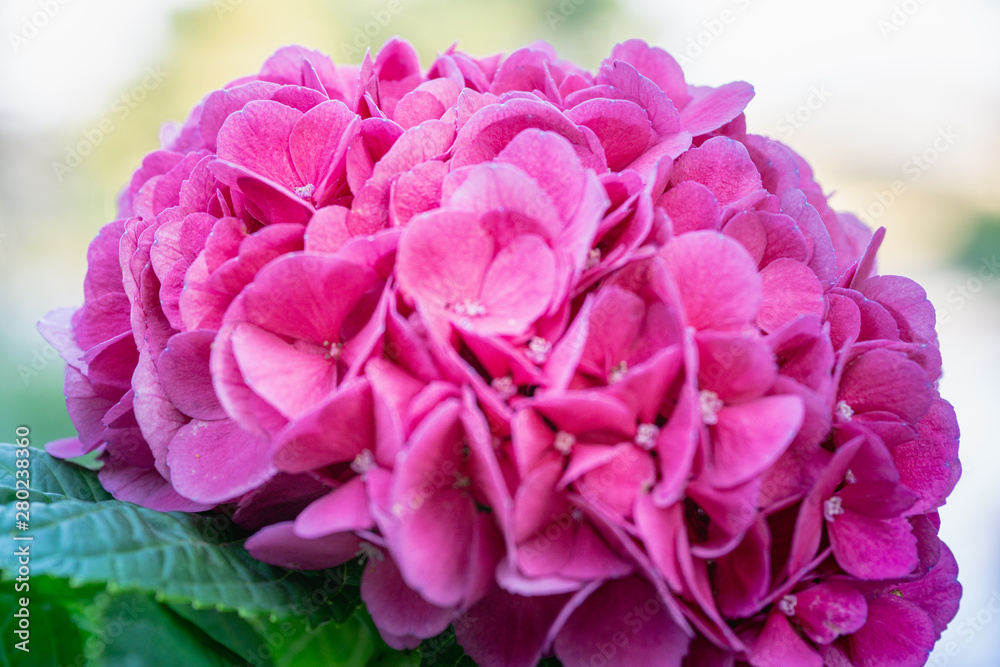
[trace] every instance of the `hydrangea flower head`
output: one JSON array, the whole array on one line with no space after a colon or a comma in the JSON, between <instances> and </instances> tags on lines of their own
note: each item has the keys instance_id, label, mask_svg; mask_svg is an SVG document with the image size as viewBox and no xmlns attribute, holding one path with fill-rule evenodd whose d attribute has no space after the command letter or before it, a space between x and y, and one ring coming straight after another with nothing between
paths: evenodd
<instances>
[{"instance_id":1,"label":"hydrangea flower head","mask_svg":"<svg viewBox=\"0 0 1000 667\"><path fill-rule=\"evenodd\" d=\"M59 456L101 450L101 481L115 497L159 510L196 512L234 503L251 555L275 565L306 569L332 567L364 554L363 600L387 643L409 648L455 624L459 642L478 665L529 667L553 653L563 665L922 665L956 610L961 591L954 557L938 538L940 508L960 476L955 411L937 392L941 369L933 309L921 287L903 277L877 275L875 256L884 234L830 208L806 161L778 141L747 133L744 112L754 89L741 81L710 89L689 84L672 56L637 40L619 44L594 74L561 59L542 42L501 57L477 58L450 48L423 70L411 45L395 38L357 67L337 67L321 52L283 48L257 74L210 93L143 163L119 200L119 219L105 226L90 246L83 307L50 314L39 327L65 358L67 406L80 437L49 446Z\"/></svg>"}]
</instances>

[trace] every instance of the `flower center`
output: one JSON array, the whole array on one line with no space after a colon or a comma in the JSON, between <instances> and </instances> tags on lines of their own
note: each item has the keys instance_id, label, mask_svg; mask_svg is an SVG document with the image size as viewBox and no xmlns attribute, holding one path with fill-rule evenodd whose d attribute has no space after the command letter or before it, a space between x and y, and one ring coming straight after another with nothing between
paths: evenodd
<instances>
[{"instance_id":1,"label":"flower center","mask_svg":"<svg viewBox=\"0 0 1000 667\"><path fill-rule=\"evenodd\" d=\"M517 393L517 388L511 375L494 378L491 382L491 387L500 395L502 399L506 400L513 396Z\"/></svg>"},{"instance_id":2,"label":"flower center","mask_svg":"<svg viewBox=\"0 0 1000 667\"><path fill-rule=\"evenodd\" d=\"M777 608L783 613L788 616L794 616L797 603L797 597L791 593L783 597L777 604Z\"/></svg>"},{"instance_id":3,"label":"flower center","mask_svg":"<svg viewBox=\"0 0 1000 667\"><path fill-rule=\"evenodd\" d=\"M554 442L554 446L556 450L564 454L569 454L576 443L576 438L574 435L564 431L557 431Z\"/></svg>"},{"instance_id":4,"label":"flower center","mask_svg":"<svg viewBox=\"0 0 1000 667\"><path fill-rule=\"evenodd\" d=\"M837 403L835 412L837 417L842 421L846 422L851 420L854 414L854 410L844 401L842 400Z\"/></svg>"},{"instance_id":5,"label":"flower center","mask_svg":"<svg viewBox=\"0 0 1000 667\"><path fill-rule=\"evenodd\" d=\"M602 251L598 248L593 248L589 251L585 266L585 269L589 270L597 266L600 262L602 257Z\"/></svg>"},{"instance_id":6,"label":"flower center","mask_svg":"<svg viewBox=\"0 0 1000 667\"><path fill-rule=\"evenodd\" d=\"M526 355L533 363L540 364L546 360L553 345L548 340L536 336L531 339L528 344L528 350Z\"/></svg>"},{"instance_id":7,"label":"flower center","mask_svg":"<svg viewBox=\"0 0 1000 667\"><path fill-rule=\"evenodd\" d=\"M457 314L472 317L484 315L486 311L484 306L476 300L470 299L465 299L461 302L453 305L453 309Z\"/></svg>"},{"instance_id":8,"label":"flower center","mask_svg":"<svg viewBox=\"0 0 1000 667\"><path fill-rule=\"evenodd\" d=\"M643 423L638 426L637 432L635 438L635 443L646 450L652 450L655 446L658 437L660 432L660 427L651 423Z\"/></svg>"},{"instance_id":9,"label":"flower center","mask_svg":"<svg viewBox=\"0 0 1000 667\"><path fill-rule=\"evenodd\" d=\"M613 367L609 374L609 383L614 384L620 382L628 371L628 366L626 361L622 361L614 367Z\"/></svg>"},{"instance_id":10,"label":"flower center","mask_svg":"<svg viewBox=\"0 0 1000 667\"><path fill-rule=\"evenodd\" d=\"M373 468L375 464L374 457L372 453L369 449L365 449L356 456L350 465L351 470L360 476Z\"/></svg>"},{"instance_id":11,"label":"flower center","mask_svg":"<svg viewBox=\"0 0 1000 667\"><path fill-rule=\"evenodd\" d=\"M718 423L718 412L724 407L724 402L720 399L716 393L710 390L702 390L699 395L699 401L703 424L714 425Z\"/></svg>"},{"instance_id":12,"label":"flower center","mask_svg":"<svg viewBox=\"0 0 1000 667\"><path fill-rule=\"evenodd\" d=\"M362 542L356 555L360 558L362 562L371 561L383 561L384 555L380 549L374 545L368 542Z\"/></svg>"},{"instance_id":13,"label":"flower center","mask_svg":"<svg viewBox=\"0 0 1000 667\"><path fill-rule=\"evenodd\" d=\"M312 184L307 184L307 185L295 188L295 194L303 199L310 199L315 191L315 186Z\"/></svg>"},{"instance_id":14,"label":"flower center","mask_svg":"<svg viewBox=\"0 0 1000 667\"><path fill-rule=\"evenodd\" d=\"M833 496L824 502L824 518L830 522L834 521L835 517L844 513L841 496Z\"/></svg>"}]
</instances>

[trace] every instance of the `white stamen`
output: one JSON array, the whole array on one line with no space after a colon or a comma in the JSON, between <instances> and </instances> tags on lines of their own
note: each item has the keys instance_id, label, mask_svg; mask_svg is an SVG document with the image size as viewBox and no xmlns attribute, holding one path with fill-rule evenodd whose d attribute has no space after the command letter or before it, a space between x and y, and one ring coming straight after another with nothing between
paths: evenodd
<instances>
[{"instance_id":1,"label":"white stamen","mask_svg":"<svg viewBox=\"0 0 1000 667\"><path fill-rule=\"evenodd\" d=\"M714 425L718 423L718 412L724 407L724 403L715 392L708 390L702 390L699 395L699 401L703 424Z\"/></svg>"},{"instance_id":2,"label":"white stamen","mask_svg":"<svg viewBox=\"0 0 1000 667\"><path fill-rule=\"evenodd\" d=\"M517 393L517 387L513 380L512 376L508 375L506 376L494 378L491 382L491 386L500 396L504 400L508 399Z\"/></svg>"},{"instance_id":3,"label":"white stamen","mask_svg":"<svg viewBox=\"0 0 1000 667\"><path fill-rule=\"evenodd\" d=\"M365 449L356 456L350 465L351 470L360 475L365 473L372 469L375 464L374 457L371 451L367 449Z\"/></svg>"},{"instance_id":4,"label":"white stamen","mask_svg":"<svg viewBox=\"0 0 1000 667\"><path fill-rule=\"evenodd\" d=\"M573 520L578 521L583 520L583 512L579 508L575 507L571 511L571 516Z\"/></svg>"},{"instance_id":5,"label":"white stamen","mask_svg":"<svg viewBox=\"0 0 1000 667\"><path fill-rule=\"evenodd\" d=\"M847 470L845 475L845 479L848 484L854 484L858 481L851 469Z\"/></svg>"},{"instance_id":6,"label":"white stamen","mask_svg":"<svg viewBox=\"0 0 1000 667\"><path fill-rule=\"evenodd\" d=\"M486 312L485 307L475 300L466 299L461 302L453 305L453 309L456 314L474 317L482 315Z\"/></svg>"},{"instance_id":7,"label":"white stamen","mask_svg":"<svg viewBox=\"0 0 1000 667\"><path fill-rule=\"evenodd\" d=\"M589 251L585 266L585 269L592 269L600 263L602 256L602 251L598 248L593 248Z\"/></svg>"},{"instance_id":8,"label":"white stamen","mask_svg":"<svg viewBox=\"0 0 1000 667\"><path fill-rule=\"evenodd\" d=\"M643 423L638 426L637 432L635 438L635 443L646 450L650 450L654 448L660 432L660 427L651 423Z\"/></svg>"},{"instance_id":9,"label":"white stamen","mask_svg":"<svg viewBox=\"0 0 1000 667\"><path fill-rule=\"evenodd\" d=\"M788 616L794 616L797 603L797 597L792 594L784 596L777 604L777 608L783 613Z\"/></svg>"},{"instance_id":10,"label":"white stamen","mask_svg":"<svg viewBox=\"0 0 1000 667\"><path fill-rule=\"evenodd\" d=\"M460 476L456 474L456 479L453 485L453 489L459 489L466 488L470 487L472 483L470 478L466 476Z\"/></svg>"},{"instance_id":11,"label":"white stamen","mask_svg":"<svg viewBox=\"0 0 1000 667\"><path fill-rule=\"evenodd\" d=\"M837 403L835 412L837 417L842 421L849 421L853 418L854 410L844 401L842 400Z\"/></svg>"},{"instance_id":12,"label":"white stamen","mask_svg":"<svg viewBox=\"0 0 1000 667\"><path fill-rule=\"evenodd\" d=\"M844 513L844 509L842 507L842 499L838 496L833 496L824 502L824 518L830 522L834 521L835 517Z\"/></svg>"},{"instance_id":13,"label":"white stamen","mask_svg":"<svg viewBox=\"0 0 1000 667\"><path fill-rule=\"evenodd\" d=\"M307 185L295 188L295 194L303 199L308 199L312 196L315 191L315 186L312 184L307 184Z\"/></svg>"},{"instance_id":14,"label":"white stamen","mask_svg":"<svg viewBox=\"0 0 1000 667\"><path fill-rule=\"evenodd\" d=\"M384 555L380 549L374 545L368 542L362 542L356 555L360 558L362 562L373 561L381 561L384 559Z\"/></svg>"},{"instance_id":15,"label":"white stamen","mask_svg":"<svg viewBox=\"0 0 1000 667\"><path fill-rule=\"evenodd\" d=\"M620 382L628 371L628 367L626 362L622 361L611 370L609 374L609 383L614 384Z\"/></svg>"},{"instance_id":16,"label":"white stamen","mask_svg":"<svg viewBox=\"0 0 1000 667\"><path fill-rule=\"evenodd\" d=\"M553 345L547 340L536 336L531 339L528 344L528 349L526 356L533 362L537 364L544 363L547 358L550 351Z\"/></svg>"},{"instance_id":17,"label":"white stamen","mask_svg":"<svg viewBox=\"0 0 1000 667\"><path fill-rule=\"evenodd\" d=\"M569 454L576 443L576 438L574 435L564 431L558 431L555 437L554 446L556 450L564 454Z\"/></svg>"}]
</instances>

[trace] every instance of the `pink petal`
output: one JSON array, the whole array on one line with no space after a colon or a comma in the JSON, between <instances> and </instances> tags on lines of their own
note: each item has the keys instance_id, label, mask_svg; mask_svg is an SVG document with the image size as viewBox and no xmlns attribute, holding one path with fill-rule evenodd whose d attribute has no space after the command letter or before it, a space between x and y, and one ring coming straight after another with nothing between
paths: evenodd
<instances>
[{"instance_id":1,"label":"pink petal","mask_svg":"<svg viewBox=\"0 0 1000 667\"><path fill-rule=\"evenodd\" d=\"M294 524L294 531L297 536L308 539L315 539L336 533L371 529L374 525L368 507L368 500L364 483L361 477L355 477L333 491L313 502L296 517Z\"/></svg>"},{"instance_id":2,"label":"pink petal","mask_svg":"<svg viewBox=\"0 0 1000 667\"><path fill-rule=\"evenodd\" d=\"M798 667L823 667L824 661L795 631L784 614L774 609L769 615L760 635L751 646L748 657L752 667L787 667L792 664Z\"/></svg>"},{"instance_id":3,"label":"pink petal","mask_svg":"<svg viewBox=\"0 0 1000 667\"><path fill-rule=\"evenodd\" d=\"M759 174L743 145L726 137L719 136L709 139L700 146L687 151L677 160L670 181L672 185L689 180L695 181L704 185L715 195L720 205L725 206L738 201L756 198L762 198L765 193L762 187Z\"/></svg>"},{"instance_id":4,"label":"pink petal","mask_svg":"<svg viewBox=\"0 0 1000 667\"><path fill-rule=\"evenodd\" d=\"M214 505L194 501L177 493L168 481L154 469L131 466L113 457L108 457L98 474L102 486L118 500L125 502L129 502L161 512L201 512L211 509Z\"/></svg>"},{"instance_id":5,"label":"pink petal","mask_svg":"<svg viewBox=\"0 0 1000 667\"><path fill-rule=\"evenodd\" d=\"M341 533L314 540L304 539L295 535L291 521L286 521L265 527L246 540L244 547L255 559L284 568L302 570L318 570L338 566L353 559L357 554L362 540L350 533Z\"/></svg>"},{"instance_id":6,"label":"pink petal","mask_svg":"<svg viewBox=\"0 0 1000 667\"><path fill-rule=\"evenodd\" d=\"M374 451L374 420L371 387L365 379L349 382L284 428L275 438L272 452L274 464L285 472L305 472L337 463L351 462L365 450Z\"/></svg>"},{"instance_id":7,"label":"pink petal","mask_svg":"<svg viewBox=\"0 0 1000 667\"><path fill-rule=\"evenodd\" d=\"M179 493L198 502L215 503L231 500L263 483L276 472L270 461L268 443L244 431L231 419L215 421L194 420L180 429L170 443L167 460L171 470L171 482Z\"/></svg>"},{"instance_id":8,"label":"pink petal","mask_svg":"<svg viewBox=\"0 0 1000 667\"><path fill-rule=\"evenodd\" d=\"M753 478L777 460L788 446L803 422L804 410L802 399L797 396L768 396L745 404L726 406L719 411L717 424L713 430L713 446L712 477L713 483L721 487L733 486Z\"/></svg>"},{"instance_id":9,"label":"pink petal","mask_svg":"<svg viewBox=\"0 0 1000 667\"><path fill-rule=\"evenodd\" d=\"M797 260L781 258L773 261L760 272L760 276L763 298L757 320L761 328L766 332L772 332L793 319L804 314L815 314L821 316L826 312L822 286L811 269Z\"/></svg>"},{"instance_id":10,"label":"pink petal","mask_svg":"<svg viewBox=\"0 0 1000 667\"><path fill-rule=\"evenodd\" d=\"M660 250L677 284L687 317L688 324L699 329L739 330L756 317L762 299L761 279L758 275L755 263L740 244L716 232L692 232L673 239Z\"/></svg>"},{"instance_id":11,"label":"pink petal","mask_svg":"<svg viewBox=\"0 0 1000 667\"><path fill-rule=\"evenodd\" d=\"M454 611L431 605L403 581L399 570L391 559L383 556L369 561L362 576L361 597L381 633L402 637L410 636L420 638L433 637L444 631L452 621Z\"/></svg>"},{"instance_id":12,"label":"pink petal","mask_svg":"<svg viewBox=\"0 0 1000 667\"><path fill-rule=\"evenodd\" d=\"M621 580L607 583L591 595L572 614L556 638L554 645L556 656L568 667L589 667L594 657L601 656L610 661L602 664L619 664L634 667L680 667L690 641L681 628L674 623L652 585L640 578L634 576Z\"/></svg>"},{"instance_id":13,"label":"pink petal","mask_svg":"<svg viewBox=\"0 0 1000 667\"><path fill-rule=\"evenodd\" d=\"M697 89L689 103L682 107L680 114L681 128L695 136L708 133L721 127L741 114L754 96L754 89L749 83L738 81L726 84L717 88Z\"/></svg>"}]
</instances>

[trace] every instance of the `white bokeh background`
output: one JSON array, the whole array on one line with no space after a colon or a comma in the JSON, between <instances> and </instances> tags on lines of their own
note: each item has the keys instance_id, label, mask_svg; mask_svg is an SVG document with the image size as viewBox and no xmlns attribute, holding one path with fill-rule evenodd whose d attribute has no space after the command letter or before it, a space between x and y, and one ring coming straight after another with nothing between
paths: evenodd
<instances>
[{"instance_id":1,"label":"white bokeh background","mask_svg":"<svg viewBox=\"0 0 1000 667\"><path fill-rule=\"evenodd\" d=\"M869 213L866 220L889 228L881 256L881 272L905 274L920 281L945 317L939 328L945 371L940 392L956 405L962 430L963 480L942 512L942 535L958 556L965 593L961 609L929 664L992 667L1000 664L1000 463L996 421L1000 411L1000 283L992 269L979 284L973 269L952 261L976 231L970 221L1000 214L1000 2L985 0L842 0L834 4L783 0L714 0L696 3L620 0L557 0L546 5L570 19L595 11L589 23L575 27L513 0L504 3L404 0L404 11L374 42L375 46L394 32L414 41L425 57L457 38L472 51L512 48L537 37L553 41L570 57L590 58L593 67L616 41L639 35L682 58L690 82L715 85L739 78L754 83L758 94L747 112L750 130L784 140L809 159L837 208ZM155 146L155 132L132 118L120 135L139 137L133 150L114 137L96 148L90 165L58 182L50 166L83 131L108 115L116 98L136 84L146 67L186 62L186 69L168 71L175 108L188 108L201 93L259 65L264 54L295 40L336 53L336 38L317 43L329 23L343 41L367 10L384 8L386 2L273 2L258 0L3 0L0 8L0 334L7 353L0 381L19 388L23 368L41 346L32 324L45 310L80 301L87 240L113 211L113 195L139 155ZM912 156L928 150L941 130L958 137L913 181L905 169ZM907 192L883 210L872 204L897 178L906 181ZM11 34L19 35L47 6L52 14L23 44ZM60 384L56 363L37 371L50 387ZM218 42L217 50L192 52L192 43ZM144 119L158 116L151 101L142 111ZM18 423L19 415L7 414L3 424ZM794 127L785 117L799 113ZM22 408L0 405L0 413Z\"/></svg>"}]
</instances>

